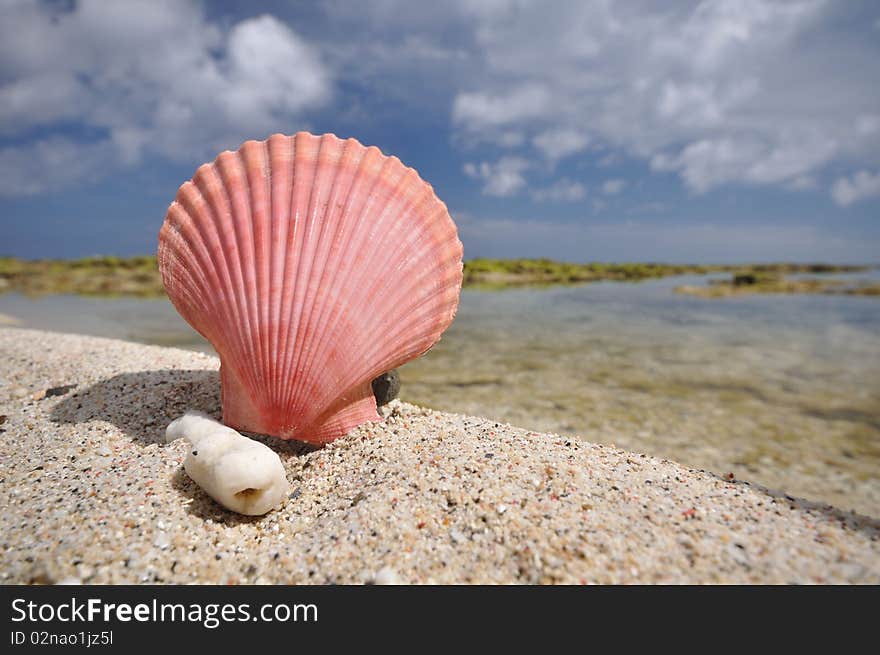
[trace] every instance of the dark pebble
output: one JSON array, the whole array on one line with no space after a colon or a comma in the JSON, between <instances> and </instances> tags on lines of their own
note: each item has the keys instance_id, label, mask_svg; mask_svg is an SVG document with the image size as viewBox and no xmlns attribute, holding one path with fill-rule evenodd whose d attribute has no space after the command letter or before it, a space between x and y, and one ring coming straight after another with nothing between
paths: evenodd
<instances>
[{"instance_id":1,"label":"dark pebble","mask_svg":"<svg viewBox=\"0 0 880 655\"><path fill-rule=\"evenodd\" d=\"M45 397L49 397L58 396L64 395L77 386L74 384L70 384L51 388L47 389L45 393Z\"/></svg>"},{"instance_id":2,"label":"dark pebble","mask_svg":"<svg viewBox=\"0 0 880 655\"><path fill-rule=\"evenodd\" d=\"M394 369L384 374L379 376L372 381L372 389L376 400L377 406L385 405L398 396L400 389L400 379L397 370Z\"/></svg>"}]
</instances>

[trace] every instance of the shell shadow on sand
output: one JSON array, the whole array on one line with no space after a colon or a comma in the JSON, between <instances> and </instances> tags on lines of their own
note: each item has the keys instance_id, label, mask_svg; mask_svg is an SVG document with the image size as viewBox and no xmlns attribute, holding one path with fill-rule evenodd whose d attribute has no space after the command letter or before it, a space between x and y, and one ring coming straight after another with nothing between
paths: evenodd
<instances>
[{"instance_id":1,"label":"shell shadow on sand","mask_svg":"<svg viewBox=\"0 0 880 655\"><path fill-rule=\"evenodd\" d=\"M121 430L134 444L144 447L154 444L165 445L165 427L189 409L199 410L220 420L221 416L219 373L211 370L187 370L167 369L120 374L98 382L63 399L51 410L51 420L58 424L81 424L99 420L111 423ZM210 519L229 525L259 522L264 516L243 516L227 510L216 503L190 478L181 465L173 475L172 486L183 498L189 500L187 512L204 519ZM285 461L291 458L300 458L316 449L313 445L247 433L251 437L269 445Z\"/></svg>"},{"instance_id":2,"label":"shell shadow on sand","mask_svg":"<svg viewBox=\"0 0 880 655\"><path fill-rule=\"evenodd\" d=\"M165 444L165 430L168 424L187 410L199 410L221 421L220 382L218 371L166 369L124 373L100 381L63 399L51 411L51 421L60 424L77 424L100 420L112 423L137 445ZM291 456L298 457L313 451L315 447L296 441L284 441L276 438L248 434L269 445L284 459Z\"/></svg>"}]
</instances>

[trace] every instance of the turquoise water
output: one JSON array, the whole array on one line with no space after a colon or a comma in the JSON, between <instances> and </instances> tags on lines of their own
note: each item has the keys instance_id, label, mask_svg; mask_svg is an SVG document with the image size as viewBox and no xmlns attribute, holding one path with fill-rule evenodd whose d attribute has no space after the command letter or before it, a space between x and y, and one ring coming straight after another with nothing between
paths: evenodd
<instances>
[{"instance_id":1,"label":"turquoise water","mask_svg":"<svg viewBox=\"0 0 880 655\"><path fill-rule=\"evenodd\" d=\"M690 276L633 283L605 282L581 286L491 292L464 290L456 322L428 354L402 368L402 399L445 410L488 416L534 430L557 432L680 461L688 465L742 478L805 497L880 517L880 298L826 295L763 295L710 299L674 294L676 285L704 283L704 278ZM0 313L28 327L81 333L204 350L211 348L180 319L167 300L99 299L64 296L29 299L16 294L0 295ZM840 277L853 279L880 278L874 271Z\"/></svg>"}]
</instances>

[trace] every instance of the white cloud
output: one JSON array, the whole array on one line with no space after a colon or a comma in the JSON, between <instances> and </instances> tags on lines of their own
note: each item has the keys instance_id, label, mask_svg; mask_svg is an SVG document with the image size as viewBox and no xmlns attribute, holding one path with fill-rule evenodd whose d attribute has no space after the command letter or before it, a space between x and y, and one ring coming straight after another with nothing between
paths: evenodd
<instances>
[{"instance_id":1,"label":"white cloud","mask_svg":"<svg viewBox=\"0 0 880 655\"><path fill-rule=\"evenodd\" d=\"M621 163L621 156L617 153L608 153L600 158L596 163L597 166L601 168L608 168L613 167Z\"/></svg>"},{"instance_id":2,"label":"white cloud","mask_svg":"<svg viewBox=\"0 0 880 655\"><path fill-rule=\"evenodd\" d=\"M83 110L79 83L72 75L47 72L44 76L17 79L0 86L0 132L11 132L25 129L37 125L76 118Z\"/></svg>"},{"instance_id":3,"label":"white cloud","mask_svg":"<svg viewBox=\"0 0 880 655\"><path fill-rule=\"evenodd\" d=\"M89 144L77 143L63 137L52 137L22 146L12 146L0 149L0 196L34 195L57 188L95 179L105 170L108 162L113 161L114 148L109 139Z\"/></svg>"},{"instance_id":4,"label":"white cloud","mask_svg":"<svg viewBox=\"0 0 880 655\"><path fill-rule=\"evenodd\" d=\"M217 99L225 111L230 122L236 125L246 125L253 122L270 124L274 112L296 112L325 100L328 94L326 71L322 67L315 52L288 27L271 16L265 15L237 23L228 34L226 79L219 83Z\"/></svg>"},{"instance_id":5,"label":"white cloud","mask_svg":"<svg viewBox=\"0 0 880 655\"><path fill-rule=\"evenodd\" d=\"M572 129L553 129L542 132L534 137L532 141L535 147L542 152L547 160L553 162L583 150L589 143L589 138L582 133Z\"/></svg>"},{"instance_id":6,"label":"white cloud","mask_svg":"<svg viewBox=\"0 0 880 655\"><path fill-rule=\"evenodd\" d=\"M677 154L671 156L663 153L654 155L650 162L652 170L663 171L679 171L688 187L694 192L702 193L727 182L734 181L762 184L791 182L806 175L831 159L836 147L834 141L815 132L783 129L777 137L777 143L769 144L756 138L744 138L723 137L697 140L687 145Z\"/></svg>"},{"instance_id":7,"label":"white cloud","mask_svg":"<svg viewBox=\"0 0 880 655\"><path fill-rule=\"evenodd\" d=\"M507 132L499 133L497 140L498 145L507 148L511 148L522 145L525 141L525 137L522 132L516 131L511 131Z\"/></svg>"},{"instance_id":8,"label":"white cloud","mask_svg":"<svg viewBox=\"0 0 880 655\"><path fill-rule=\"evenodd\" d=\"M531 195L533 199L539 202L549 201L554 202L574 202L582 199L586 197L587 191L586 187L579 182L573 181L566 178L562 178L550 187L531 190Z\"/></svg>"},{"instance_id":9,"label":"white cloud","mask_svg":"<svg viewBox=\"0 0 880 655\"><path fill-rule=\"evenodd\" d=\"M484 161L478 164L468 162L464 165L463 170L469 177L483 181L483 195L502 197L514 195L526 186L526 182L523 172L529 168L528 160L518 157L502 157L494 165Z\"/></svg>"},{"instance_id":10,"label":"white cloud","mask_svg":"<svg viewBox=\"0 0 880 655\"><path fill-rule=\"evenodd\" d=\"M626 183L623 179L609 179L605 180L602 186L603 193L607 195L614 195L619 193L625 187Z\"/></svg>"},{"instance_id":11,"label":"white cloud","mask_svg":"<svg viewBox=\"0 0 880 655\"><path fill-rule=\"evenodd\" d=\"M101 135L97 139L35 142L4 151L2 175L16 175L7 167L13 160L32 168L47 164L39 183L23 185L19 191L7 184L2 185L5 194L32 193L35 185L48 189L73 183L78 177L46 162L47 152L60 147L67 153L79 149L88 161L99 143L103 159L88 167L91 176L112 170L116 165L136 163L145 152L181 161L197 161L224 148L235 148L246 138L263 137L275 130L293 131L305 111L325 103L330 97L330 74L315 50L288 27L268 14L242 21L226 29L207 20L198 4L166 1L113 3L83 0L69 9L35 3L12 3L6 10L0 29L0 131L18 135L37 127L50 131L60 125L81 127L85 133Z\"/></svg>"},{"instance_id":12,"label":"white cloud","mask_svg":"<svg viewBox=\"0 0 880 655\"><path fill-rule=\"evenodd\" d=\"M863 167L880 163L880 85L876 84L876 48L864 34L849 34L843 40L833 26L850 16L852 7L823 0L703 0L699 2L620 3L561 0L552 3L500 2L462 2L463 12L472 22L481 74L463 85L454 101L453 120L459 133L493 141L500 128L521 130L550 163L583 148L563 138L557 148L549 135L573 135L597 148L650 162L654 170L676 172L690 190L700 193L730 183L799 187L807 177L820 175L832 162Z\"/></svg>"},{"instance_id":13,"label":"white cloud","mask_svg":"<svg viewBox=\"0 0 880 655\"><path fill-rule=\"evenodd\" d=\"M854 203L867 198L880 196L880 172L873 175L864 169L854 174L851 179L843 178L838 179L832 187L832 197L839 206L847 207Z\"/></svg>"},{"instance_id":14,"label":"white cloud","mask_svg":"<svg viewBox=\"0 0 880 655\"><path fill-rule=\"evenodd\" d=\"M817 182L814 176L803 175L805 176L800 176L792 180L787 186L790 190L803 191L811 190L817 187Z\"/></svg>"},{"instance_id":15,"label":"white cloud","mask_svg":"<svg viewBox=\"0 0 880 655\"><path fill-rule=\"evenodd\" d=\"M482 92L470 92L460 93L455 99L453 107L453 122L466 125L469 131L476 135L481 131L515 124L542 116L550 109L550 98L545 88L540 83L528 83L498 94L490 94Z\"/></svg>"},{"instance_id":16,"label":"white cloud","mask_svg":"<svg viewBox=\"0 0 880 655\"><path fill-rule=\"evenodd\" d=\"M857 133L863 136L870 136L880 132L880 115L876 114L865 114L859 116L856 121L856 129Z\"/></svg>"}]
</instances>

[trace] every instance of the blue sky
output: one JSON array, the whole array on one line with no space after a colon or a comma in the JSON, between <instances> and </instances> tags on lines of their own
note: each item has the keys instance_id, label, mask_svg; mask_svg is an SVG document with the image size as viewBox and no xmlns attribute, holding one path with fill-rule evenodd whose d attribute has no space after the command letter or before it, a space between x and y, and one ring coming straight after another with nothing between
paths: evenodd
<instances>
[{"instance_id":1,"label":"blue sky","mask_svg":"<svg viewBox=\"0 0 880 655\"><path fill-rule=\"evenodd\" d=\"M435 187L459 226L466 258L542 256L571 260L713 262L773 260L880 263L880 4L873 2L731 0L618 2L493 0L330 2L104 2L32 2L0 0L0 253L31 258L153 253L167 205L199 164L247 139L305 130L349 136L402 158Z\"/></svg>"}]
</instances>

